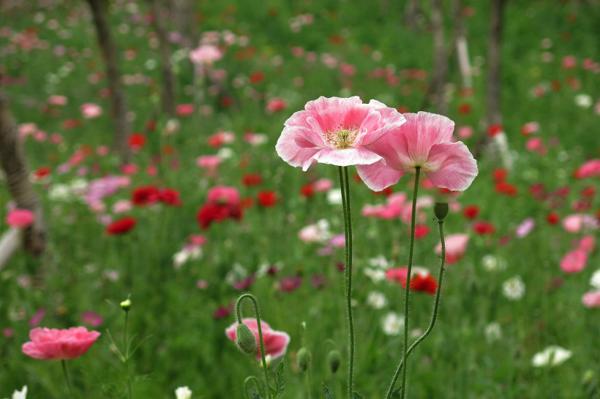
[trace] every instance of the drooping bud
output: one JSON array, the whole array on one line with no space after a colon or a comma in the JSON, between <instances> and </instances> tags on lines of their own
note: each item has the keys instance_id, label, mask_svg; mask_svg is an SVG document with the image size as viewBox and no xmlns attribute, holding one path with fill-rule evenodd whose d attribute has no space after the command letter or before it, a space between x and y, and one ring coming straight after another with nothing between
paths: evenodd
<instances>
[{"instance_id":1,"label":"drooping bud","mask_svg":"<svg viewBox=\"0 0 600 399\"><path fill-rule=\"evenodd\" d=\"M297 365L301 372L303 372L307 371L310 365L312 358L311 354L308 350L307 348L303 347L298 351L297 356Z\"/></svg>"},{"instance_id":2,"label":"drooping bud","mask_svg":"<svg viewBox=\"0 0 600 399\"><path fill-rule=\"evenodd\" d=\"M434 213L436 217L439 221L443 221L448 214L449 210L449 207L447 202L436 202L434 208Z\"/></svg>"},{"instance_id":3,"label":"drooping bud","mask_svg":"<svg viewBox=\"0 0 600 399\"><path fill-rule=\"evenodd\" d=\"M244 323L239 323L236 329L236 344L241 351L247 354L254 355L257 351L257 346L256 339L254 335L248 327Z\"/></svg>"},{"instance_id":4,"label":"drooping bud","mask_svg":"<svg viewBox=\"0 0 600 399\"><path fill-rule=\"evenodd\" d=\"M337 350L333 350L328 353L327 360L329 367L330 370L332 374L335 374L339 368L341 363L341 355L339 351Z\"/></svg>"},{"instance_id":5,"label":"drooping bud","mask_svg":"<svg viewBox=\"0 0 600 399\"><path fill-rule=\"evenodd\" d=\"M120 305L121 309L127 312L129 311L132 305L132 303L130 299L128 297L127 299L121 302L120 301Z\"/></svg>"}]
</instances>

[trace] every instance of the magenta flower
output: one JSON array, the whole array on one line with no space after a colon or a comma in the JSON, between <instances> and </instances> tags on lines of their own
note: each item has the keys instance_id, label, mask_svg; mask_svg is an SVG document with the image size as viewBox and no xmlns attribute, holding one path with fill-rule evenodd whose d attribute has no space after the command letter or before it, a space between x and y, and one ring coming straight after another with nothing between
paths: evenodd
<instances>
[{"instance_id":1,"label":"magenta flower","mask_svg":"<svg viewBox=\"0 0 600 399\"><path fill-rule=\"evenodd\" d=\"M26 228L30 226L34 221L35 217L33 212L29 210L25 209L14 209L7 214L6 220L7 224L12 227L21 228Z\"/></svg>"},{"instance_id":2,"label":"magenta flower","mask_svg":"<svg viewBox=\"0 0 600 399\"><path fill-rule=\"evenodd\" d=\"M277 154L291 166L300 167L305 171L316 162L339 166L362 165L369 165L381 160L381 156L365 147L385 135L393 128L398 128L405 122L405 118L394 109L374 100L365 105L358 96L347 98L332 97L330 98L322 97L306 103L304 110L296 112L286 121L281 135L276 145Z\"/></svg>"},{"instance_id":3,"label":"magenta flower","mask_svg":"<svg viewBox=\"0 0 600 399\"><path fill-rule=\"evenodd\" d=\"M265 351L265 355L269 355L274 359L283 356L287 349L290 339L289 335L284 332L273 330L271 328L265 321L261 321L261 325ZM257 345L257 348L260 348L258 332L258 324L255 318L245 318L241 321L248 327L255 337ZM227 336L232 342L236 343L236 330L239 323L235 322L225 330ZM257 360L261 358L260 349L258 349L256 355Z\"/></svg>"},{"instance_id":4,"label":"magenta flower","mask_svg":"<svg viewBox=\"0 0 600 399\"><path fill-rule=\"evenodd\" d=\"M24 354L35 359L48 360L64 360L77 358L85 354L98 338L101 333L94 331L89 331L84 327L73 327L68 329L33 328L30 332L30 341L23 344L22 349Z\"/></svg>"},{"instance_id":5,"label":"magenta flower","mask_svg":"<svg viewBox=\"0 0 600 399\"><path fill-rule=\"evenodd\" d=\"M455 123L448 118L440 115L420 111L418 114L405 113L406 123L391 130L388 134L380 135L378 139L371 141L365 145L366 148L384 158L376 163L361 166L357 168L360 176L370 189L380 191L396 183L406 171L413 171L418 167L428 175L430 181L434 186L454 191L463 191L468 188L478 173L477 163L468 149L462 142L452 142L452 136Z\"/></svg>"}]
</instances>

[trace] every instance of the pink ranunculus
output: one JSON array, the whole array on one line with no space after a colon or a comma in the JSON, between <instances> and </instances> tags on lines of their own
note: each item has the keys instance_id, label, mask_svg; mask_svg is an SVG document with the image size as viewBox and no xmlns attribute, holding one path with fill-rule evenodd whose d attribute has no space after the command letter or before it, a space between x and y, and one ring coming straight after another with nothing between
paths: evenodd
<instances>
[{"instance_id":1,"label":"pink ranunculus","mask_svg":"<svg viewBox=\"0 0 600 399\"><path fill-rule=\"evenodd\" d=\"M265 355L269 355L273 358L277 358L283 356L287 349L290 339L289 335L285 332L273 330L271 328L265 321L261 321L261 325L265 351ZM253 318L244 318L241 322L248 327L255 337L258 349L256 355L257 359L261 359L257 320ZM236 342L236 330L239 323L235 322L226 329L226 335L231 341Z\"/></svg>"},{"instance_id":2,"label":"pink ranunculus","mask_svg":"<svg viewBox=\"0 0 600 399\"><path fill-rule=\"evenodd\" d=\"M239 192L236 188L232 187L224 186L215 186L209 190L207 198L208 202L213 203L240 204L240 197Z\"/></svg>"},{"instance_id":3,"label":"pink ranunculus","mask_svg":"<svg viewBox=\"0 0 600 399\"><path fill-rule=\"evenodd\" d=\"M98 338L101 333L94 331L89 331L84 327L74 327L67 329L34 328L30 332L30 341L23 344L22 349L23 353L28 356L36 359L47 360L64 360L77 358L85 354Z\"/></svg>"},{"instance_id":4,"label":"pink ranunculus","mask_svg":"<svg viewBox=\"0 0 600 399\"><path fill-rule=\"evenodd\" d=\"M594 177L600 177L600 159L593 159L588 161L583 164L577 169L575 173L575 177L580 179Z\"/></svg>"},{"instance_id":5,"label":"pink ranunculus","mask_svg":"<svg viewBox=\"0 0 600 399\"><path fill-rule=\"evenodd\" d=\"M600 308L600 291L594 291L586 293L585 293L582 298L582 302L585 307L590 308Z\"/></svg>"},{"instance_id":6,"label":"pink ranunculus","mask_svg":"<svg viewBox=\"0 0 600 399\"><path fill-rule=\"evenodd\" d=\"M300 167L305 171L316 162L340 166L361 165L369 165L381 160L381 156L365 147L388 133L391 129L401 126L405 120L399 112L372 99L367 105L358 96L348 98L330 97L332 98L321 97L306 104L304 110L294 113L286 122L276 145L277 154L291 166Z\"/></svg>"},{"instance_id":7,"label":"pink ranunculus","mask_svg":"<svg viewBox=\"0 0 600 399\"><path fill-rule=\"evenodd\" d=\"M563 271L567 273L576 273L582 271L586 267L588 259L588 253L584 250L578 248L574 250L567 253L562 259L560 263L560 266Z\"/></svg>"},{"instance_id":8,"label":"pink ranunculus","mask_svg":"<svg viewBox=\"0 0 600 399\"><path fill-rule=\"evenodd\" d=\"M34 222L35 216L33 212L29 210L25 209L12 209L6 217L6 222L9 226L17 228L26 228L30 226Z\"/></svg>"},{"instance_id":9,"label":"pink ranunculus","mask_svg":"<svg viewBox=\"0 0 600 399\"><path fill-rule=\"evenodd\" d=\"M190 52L189 57L192 62L197 65L209 65L221 59L223 55L222 51L217 47L213 45L207 44L198 47Z\"/></svg>"},{"instance_id":10,"label":"pink ranunculus","mask_svg":"<svg viewBox=\"0 0 600 399\"><path fill-rule=\"evenodd\" d=\"M455 263L461 259L465 253L468 245L469 237L467 234L453 234L449 235L445 238L446 244L446 261L449 265ZM435 249L436 254L441 254L441 243L438 243Z\"/></svg>"},{"instance_id":11,"label":"pink ranunculus","mask_svg":"<svg viewBox=\"0 0 600 399\"><path fill-rule=\"evenodd\" d=\"M478 173L477 163L464 143L451 141L455 122L444 116L420 111L418 114L409 113L405 115L407 122L365 145L367 149L381 156L383 159L373 164L358 166L358 173L365 183L374 191L380 191L396 183L401 178L405 171L414 171L417 166L427 174L430 181L434 186L454 191L463 191L468 188Z\"/></svg>"}]
</instances>

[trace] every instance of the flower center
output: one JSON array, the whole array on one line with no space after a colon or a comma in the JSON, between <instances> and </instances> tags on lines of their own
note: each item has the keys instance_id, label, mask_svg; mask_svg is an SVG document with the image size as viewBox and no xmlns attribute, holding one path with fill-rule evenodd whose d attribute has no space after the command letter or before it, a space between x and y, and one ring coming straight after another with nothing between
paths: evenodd
<instances>
[{"instance_id":1,"label":"flower center","mask_svg":"<svg viewBox=\"0 0 600 399\"><path fill-rule=\"evenodd\" d=\"M343 129L329 132L325 133L325 139L328 144L333 147L337 149L345 149L353 147L354 142L358 134L358 130Z\"/></svg>"}]
</instances>

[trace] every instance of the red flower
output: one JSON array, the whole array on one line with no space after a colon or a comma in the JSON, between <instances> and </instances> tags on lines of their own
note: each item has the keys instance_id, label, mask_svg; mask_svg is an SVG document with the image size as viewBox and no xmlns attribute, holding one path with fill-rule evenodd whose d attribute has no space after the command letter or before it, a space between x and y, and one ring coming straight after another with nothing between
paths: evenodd
<instances>
[{"instance_id":1,"label":"red flower","mask_svg":"<svg viewBox=\"0 0 600 399\"><path fill-rule=\"evenodd\" d=\"M508 170L502 168L498 168L493 171L493 178L496 183L500 182L505 181L508 174Z\"/></svg>"},{"instance_id":2,"label":"red flower","mask_svg":"<svg viewBox=\"0 0 600 399\"><path fill-rule=\"evenodd\" d=\"M502 132L503 130L503 129L502 125L498 124L493 124L488 127L488 135L489 137L493 137Z\"/></svg>"},{"instance_id":3,"label":"red flower","mask_svg":"<svg viewBox=\"0 0 600 399\"><path fill-rule=\"evenodd\" d=\"M181 206L182 204L179 192L173 189L169 188L165 188L159 191L159 200L164 203L168 205L175 206Z\"/></svg>"},{"instance_id":4,"label":"red flower","mask_svg":"<svg viewBox=\"0 0 600 399\"><path fill-rule=\"evenodd\" d=\"M249 78L250 82L250 83L255 84L262 82L264 79L264 73L260 71L256 71L251 74Z\"/></svg>"},{"instance_id":5,"label":"red flower","mask_svg":"<svg viewBox=\"0 0 600 399\"><path fill-rule=\"evenodd\" d=\"M135 189L132 194L132 203L137 206L144 206L153 204L157 202L161 199L161 195L160 191L157 187L151 186L143 186Z\"/></svg>"},{"instance_id":6,"label":"red flower","mask_svg":"<svg viewBox=\"0 0 600 399\"><path fill-rule=\"evenodd\" d=\"M111 223L106 227L107 234L112 235L119 235L124 234L130 231L135 227L137 222L135 218L131 217L124 217Z\"/></svg>"},{"instance_id":7,"label":"red flower","mask_svg":"<svg viewBox=\"0 0 600 399\"><path fill-rule=\"evenodd\" d=\"M495 188L498 193L504 194L508 196L516 196L518 192L517 188L515 186L503 181L499 182L497 182Z\"/></svg>"},{"instance_id":8,"label":"red flower","mask_svg":"<svg viewBox=\"0 0 600 399\"><path fill-rule=\"evenodd\" d=\"M560 220L560 219L559 215L554 212L550 212L546 217L547 222L552 225L553 225L557 224Z\"/></svg>"},{"instance_id":9,"label":"red flower","mask_svg":"<svg viewBox=\"0 0 600 399\"><path fill-rule=\"evenodd\" d=\"M220 222L227 219L241 220L243 215L242 210L239 204L215 203L207 203L201 208L197 214L197 220L201 227L204 229L208 228L214 222Z\"/></svg>"},{"instance_id":10,"label":"red flower","mask_svg":"<svg viewBox=\"0 0 600 399\"><path fill-rule=\"evenodd\" d=\"M420 273L416 273L412 278L410 282L410 289L414 291L418 291L427 293L432 295L436 293L437 287L437 283L435 279L429 274L424 275Z\"/></svg>"},{"instance_id":11,"label":"red flower","mask_svg":"<svg viewBox=\"0 0 600 399\"><path fill-rule=\"evenodd\" d=\"M142 134L138 133L134 133L129 136L128 143L129 146L132 150L137 151L143 148L145 144L146 140L146 137Z\"/></svg>"},{"instance_id":12,"label":"red flower","mask_svg":"<svg viewBox=\"0 0 600 399\"><path fill-rule=\"evenodd\" d=\"M461 114L469 114L471 111L471 105L467 103L461 103L458 108L458 112Z\"/></svg>"},{"instance_id":13,"label":"red flower","mask_svg":"<svg viewBox=\"0 0 600 399\"><path fill-rule=\"evenodd\" d=\"M262 177L258 174L248 174L244 175L242 180L243 184L247 187L251 187L259 185L262 183Z\"/></svg>"},{"instance_id":14,"label":"red flower","mask_svg":"<svg viewBox=\"0 0 600 399\"><path fill-rule=\"evenodd\" d=\"M51 171L52 170L48 167L39 167L34 173L36 179L42 179L50 175Z\"/></svg>"},{"instance_id":15,"label":"red flower","mask_svg":"<svg viewBox=\"0 0 600 399\"><path fill-rule=\"evenodd\" d=\"M415 227L415 238L420 239L424 237L428 234L430 230L428 226L427 225L417 224Z\"/></svg>"},{"instance_id":16,"label":"red flower","mask_svg":"<svg viewBox=\"0 0 600 399\"><path fill-rule=\"evenodd\" d=\"M482 221L478 221L473 224L473 228L476 233L480 235L490 235L494 233L496 229L495 229L494 225L488 222Z\"/></svg>"},{"instance_id":17,"label":"red flower","mask_svg":"<svg viewBox=\"0 0 600 399\"><path fill-rule=\"evenodd\" d=\"M309 183L302 186L300 191L301 195L307 198L314 196L315 191L312 183Z\"/></svg>"},{"instance_id":18,"label":"red flower","mask_svg":"<svg viewBox=\"0 0 600 399\"><path fill-rule=\"evenodd\" d=\"M472 220L477 218L480 212L479 206L475 205L470 205L466 207L465 207L463 211L463 214L465 218Z\"/></svg>"},{"instance_id":19,"label":"red flower","mask_svg":"<svg viewBox=\"0 0 600 399\"><path fill-rule=\"evenodd\" d=\"M277 201L277 196L275 192L271 191L261 191L258 195L258 201L261 206L266 207L271 207L275 205Z\"/></svg>"}]
</instances>

